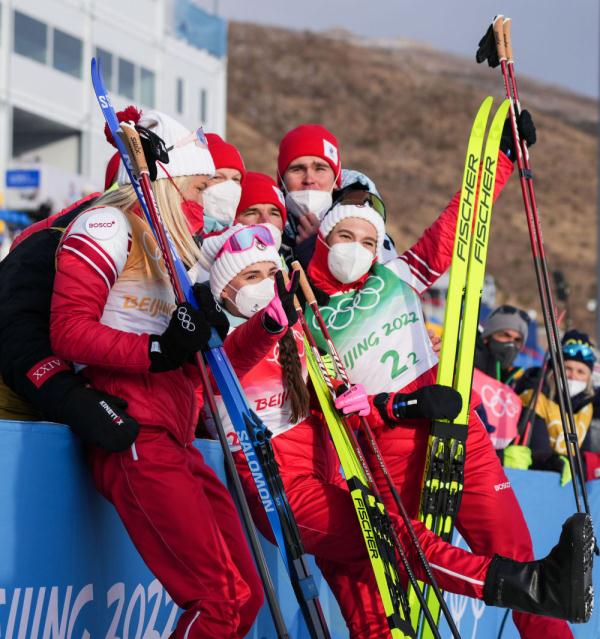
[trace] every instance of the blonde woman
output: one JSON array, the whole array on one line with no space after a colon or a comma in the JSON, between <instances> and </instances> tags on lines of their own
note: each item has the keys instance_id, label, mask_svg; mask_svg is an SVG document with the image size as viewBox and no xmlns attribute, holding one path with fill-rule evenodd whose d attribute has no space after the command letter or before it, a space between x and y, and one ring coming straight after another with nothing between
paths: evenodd
<instances>
[{"instance_id":1,"label":"blonde woman","mask_svg":"<svg viewBox=\"0 0 600 639\"><path fill-rule=\"evenodd\" d=\"M192 444L199 409L195 391L200 382L195 368L189 363L194 353L205 347L210 333L209 317L216 309L195 310L188 304L177 305L160 250L141 211L123 166L119 167L119 189L100 198L92 208L79 215L66 230L57 253L57 268L51 307L51 338L54 351L63 358L86 366L85 373L95 388L124 399L128 412L141 426L136 442L124 452L109 452L92 446L89 455L96 487L115 507L142 557L178 605L185 609L172 636L176 639L241 638L247 633L262 603L262 590L232 501L227 491ZM185 264L190 267L197 261L198 251L185 220L195 210L215 166L208 150L190 142L170 150L168 166L158 164L154 189L162 217ZM186 129L166 115L155 111L143 115L138 124L158 134L169 148L190 136Z\"/></svg>"}]
</instances>

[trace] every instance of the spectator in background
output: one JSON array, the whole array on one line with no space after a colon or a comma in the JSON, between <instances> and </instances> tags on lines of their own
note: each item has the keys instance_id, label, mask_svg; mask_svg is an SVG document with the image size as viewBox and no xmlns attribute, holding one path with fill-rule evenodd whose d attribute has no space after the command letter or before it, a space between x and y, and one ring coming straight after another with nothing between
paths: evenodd
<instances>
[{"instance_id":1,"label":"spectator in background","mask_svg":"<svg viewBox=\"0 0 600 639\"><path fill-rule=\"evenodd\" d=\"M474 366L490 377L509 385L514 381L516 371L513 367L513 363L518 354L523 348L527 339L529 316L522 310L510 305L502 305L494 310L488 318L482 323L483 329L477 339Z\"/></svg>"},{"instance_id":2,"label":"spectator in background","mask_svg":"<svg viewBox=\"0 0 600 639\"><path fill-rule=\"evenodd\" d=\"M245 177L235 219L235 224L251 225L269 223L274 225L282 233L287 220L287 215L284 196L272 178L265 174L256 172L248 172Z\"/></svg>"},{"instance_id":3,"label":"spectator in background","mask_svg":"<svg viewBox=\"0 0 600 639\"><path fill-rule=\"evenodd\" d=\"M504 452L504 466L516 468L555 471L561 474L561 485L568 483L571 477L557 396L556 382L552 370L547 375L537 400L533 396L539 382L540 368L530 369L519 384L520 396L525 408L533 401L532 409L533 413L529 446L510 446ZM562 339L562 348L568 384L568 389L574 413L578 443L581 447L591 424L593 410L594 390L591 383L593 366L596 359L589 336L576 330L569 330ZM595 476L595 467L600 466L595 458L584 454L584 460L588 466L586 473L589 479Z\"/></svg>"},{"instance_id":4,"label":"spectator in background","mask_svg":"<svg viewBox=\"0 0 600 639\"><path fill-rule=\"evenodd\" d=\"M521 410L521 404L518 397L511 387L517 372L513 367L514 359L523 348L527 339L529 318L525 312L513 306L504 305L495 309L483 323L483 329L477 336L474 364L473 391L482 399L476 411L489 432L495 449L503 449L517 434L517 426Z\"/></svg>"},{"instance_id":5,"label":"spectator in background","mask_svg":"<svg viewBox=\"0 0 600 639\"><path fill-rule=\"evenodd\" d=\"M193 235L206 234L222 230L232 225L240 199L246 171L242 156L234 145L224 141L219 135L209 132L206 136L208 144L208 149L213 159L216 171L202 192L201 202L204 209L203 219L192 223L188 215L188 223L192 226L191 230Z\"/></svg>"}]
</instances>

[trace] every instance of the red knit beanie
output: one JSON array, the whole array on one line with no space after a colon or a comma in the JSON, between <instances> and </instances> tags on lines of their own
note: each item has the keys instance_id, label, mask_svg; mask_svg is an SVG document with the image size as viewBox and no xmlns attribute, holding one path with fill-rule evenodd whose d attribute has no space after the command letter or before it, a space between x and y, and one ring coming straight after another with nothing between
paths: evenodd
<instances>
[{"instance_id":1,"label":"red knit beanie","mask_svg":"<svg viewBox=\"0 0 600 639\"><path fill-rule=\"evenodd\" d=\"M241 172L242 182L246 177L246 169L242 157L237 148L233 145L224 141L220 136L214 133L207 133L206 138L208 142L208 147L213 159L216 169L226 168L235 169Z\"/></svg>"},{"instance_id":2,"label":"red knit beanie","mask_svg":"<svg viewBox=\"0 0 600 639\"><path fill-rule=\"evenodd\" d=\"M119 152L117 151L110 159L107 164L105 174L105 182L104 191L108 190L113 184L116 181L119 167L121 161Z\"/></svg>"},{"instance_id":3,"label":"red knit beanie","mask_svg":"<svg viewBox=\"0 0 600 639\"><path fill-rule=\"evenodd\" d=\"M287 219L287 213L283 194L271 177L265 174L256 172L248 172L244 180L241 198L237 210L237 215L257 204L270 204L278 208L280 212L284 227Z\"/></svg>"},{"instance_id":4,"label":"red knit beanie","mask_svg":"<svg viewBox=\"0 0 600 639\"><path fill-rule=\"evenodd\" d=\"M327 162L333 170L339 188L341 184L341 156L337 139L331 132L321 125L308 124L298 126L287 133L280 142L278 160L278 177L281 184L285 172L293 160L302 156L316 156Z\"/></svg>"}]
</instances>

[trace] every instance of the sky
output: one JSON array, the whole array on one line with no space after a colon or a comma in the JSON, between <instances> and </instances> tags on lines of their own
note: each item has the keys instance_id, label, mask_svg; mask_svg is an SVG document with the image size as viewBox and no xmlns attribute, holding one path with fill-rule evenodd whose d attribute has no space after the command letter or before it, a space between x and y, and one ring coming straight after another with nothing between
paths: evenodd
<instances>
[{"instance_id":1,"label":"sky","mask_svg":"<svg viewBox=\"0 0 600 639\"><path fill-rule=\"evenodd\" d=\"M598 0L453 0L303 0L197 0L198 4L230 20L248 21L316 31L339 27L367 37L403 37L433 45L440 50L464 55L473 60L477 43L495 14L502 14L513 18L512 37L516 70L545 82L562 86L591 97L598 97L599 71L598 66L600 21Z\"/></svg>"}]
</instances>

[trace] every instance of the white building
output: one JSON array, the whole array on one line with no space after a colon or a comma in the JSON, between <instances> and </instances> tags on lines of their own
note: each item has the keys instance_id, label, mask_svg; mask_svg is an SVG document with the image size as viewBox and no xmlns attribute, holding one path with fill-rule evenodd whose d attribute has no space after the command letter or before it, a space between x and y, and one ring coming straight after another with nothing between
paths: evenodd
<instances>
[{"instance_id":1,"label":"white building","mask_svg":"<svg viewBox=\"0 0 600 639\"><path fill-rule=\"evenodd\" d=\"M226 25L221 19L205 12L191 0L0 0L0 207L19 208L4 198L6 170L15 167L35 168L30 162L49 165L53 183L72 180L67 189L75 198L82 187L103 190L105 163L115 150L104 139L102 117L90 80L90 61L94 55L102 60L106 83L116 110L133 103L147 109L156 106L194 129L202 122L206 130L224 134L226 109ZM62 202L52 202L52 208L60 208Z\"/></svg>"}]
</instances>

